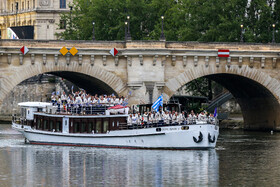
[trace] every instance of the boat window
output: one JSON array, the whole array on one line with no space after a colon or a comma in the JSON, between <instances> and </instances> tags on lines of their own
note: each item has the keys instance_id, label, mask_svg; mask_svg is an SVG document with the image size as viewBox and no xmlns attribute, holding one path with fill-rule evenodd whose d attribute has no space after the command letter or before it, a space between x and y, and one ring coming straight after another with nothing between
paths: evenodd
<instances>
[{"instance_id":1,"label":"boat window","mask_svg":"<svg viewBox=\"0 0 280 187\"><path fill-rule=\"evenodd\" d=\"M77 133L78 132L79 122L74 122L74 132L72 133Z\"/></svg>"},{"instance_id":2,"label":"boat window","mask_svg":"<svg viewBox=\"0 0 280 187\"><path fill-rule=\"evenodd\" d=\"M101 133L101 121L97 121L96 124L96 131L94 132L98 133Z\"/></svg>"},{"instance_id":3,"label":"boat window","mask_svg":"<svg viewBox=\"0 0 280 187\"><path fill-rule=\"evenodd\" d=\"M103 121L103 132L106 133L107 133L107 132L109 129L109 123L106 119L106 121Z\"/></svg>"},{"instance_id":4,"label":"boat window","mask_svg":"<svg viewBox=\"0 0 280 187\"><path fill-rule=\"evenodd\" d=\"M41 129L41 120L43 119L39 119L38 121L37 128L40 129Z\"/></svg>"},{"instance_id":5,"label":"boat window","mask_svg":"<svg viewBox=\"0 0 280 187\"><path fill-rule=\"evenodd\" d=\"M83 122L82 121L81 126L80 132L82 133L86 132L86 124L87 123Z\"/></svg>"},{"instance_id":6,"label":"boat window","mask_svg":"<svg viewBox=\"0 0 280 187\"><path fill-rule=\"evenodd\" d=\"M53 131L53 121L51 119L49 125L49 130L52 131Z\"/></svg>"},{"instance_id":7,"label":"boat window","mask_svg":"<svg viewBox=\"0 0 280 187\"><path fill-rule=\"evenodd\" d=\"M92 132L93 128L92 130L93 123L91 122L89 122L87 127L87 131L88 133L92 133Z\"/></svg>"},{"instance_id":8,"label":"boat window","mask_svg":"<svg viewBox=\"0 0 280 187\"><path fill-rule=\"evenodd\" d=\"M56 124L56 126L55 131L58 132L60 131L61 127L61 121L57 121Z\"/></svg>"},{"instance_id":9,"label":"boat window","mask_svg":"<svg viewBox=\"0 0 280 187\"><path fill-rule=\"evenodd\" d=\"M47 120L44 120L43 129L41 130L46 130L47 128Z\"/></svg>"},{"instance_id":10,"label":"boat window","mask_svg":"<svg viewBox=\"0 0 280 187\"><path fill-rule=\"evenodd\" d=\"M112 127L114 127L115 123L114 125L114 120L112 123Z\"/></svg>"}]
</instances>

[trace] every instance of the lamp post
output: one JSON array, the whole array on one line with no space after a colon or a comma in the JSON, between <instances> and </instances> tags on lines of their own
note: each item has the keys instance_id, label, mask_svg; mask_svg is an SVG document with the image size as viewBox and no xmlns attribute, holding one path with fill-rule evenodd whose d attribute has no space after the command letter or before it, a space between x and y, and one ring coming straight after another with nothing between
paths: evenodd
<instances>
[{"instance_id":1,"label":"lamp post","mask_svg":"<svg viewBox=\"0 0 280 187\"><path fill-rule=\"evenodd\" d=\"M125 25L125 40L127 40L127 28L128 22L126 20Z\"/></svg>"},{"instance_id":2,"label":"lamp post","mask_svg":"<svg viewBox=\"0 0 280 187\"><path fill-rule=\"evenodd\" d=\"M241 31L240 42L244 42L243 35L243 24L240 25Z\"/></svg>"},{"instance_id":3,"label":"lamp post","mask_svg":"<svg viewBox=\"0 0 280 187\"><path fill-rule=\"evenodd\" d=\"M125 39L130 40L131 40L130 29L130 17L128 14L127 19L127 26L128 24L127 31L127 38Z\"/></svg>"},{"instance_id":4,"label":"lamp post","mask_svg":"<svg viewBox=\"0 0 280 187\"><path fill-rule=\"evenodd\" d=\"M165 37L163 29L164 27L164 22L163 22L164 20L164 16L161 16L162 21L161 28L161 32L160 41L165 41Z\"/></svg>"},{"instance_id":5,"label":"lamp post","mask_svg":"<svg viewBox=\"0 0 280 187\"><path fill-rule=\"evenodd\" d=\"M272 24L273 29L272 38L272 43L275 43L275 24Z\"/></svg>"},{"instance_id":6,"label":"lamp post","mask_svg":"<svg viewBox=\"0 0 280 187\"><path fill-rule=\"evenodd\" d=\"M92 35L92 39L94 42L95 38L95 29L94 31L95 22L92 22L93 26Z\"/></svg>"},{"instance_id":7,"label":"lamp post","mask_svg":"<svg viewBox=\"0 0 280 187\"><path fill-rule=\"evenodd\" d=\"M15 26L17 26L17 21L18 7L18 3L17 1L15 5L16 11L16 21Z\"/></svg>"},{"instance_id":8,"label":"lamp post","mask_svg":"<svg viewBox=\"0 0 280 187\"><path fill-rule=\"evenodd\" d=\"M72 34L72 14L73 6L69 6L70 10L70 38Z\"/></svg>"}]
</instances>

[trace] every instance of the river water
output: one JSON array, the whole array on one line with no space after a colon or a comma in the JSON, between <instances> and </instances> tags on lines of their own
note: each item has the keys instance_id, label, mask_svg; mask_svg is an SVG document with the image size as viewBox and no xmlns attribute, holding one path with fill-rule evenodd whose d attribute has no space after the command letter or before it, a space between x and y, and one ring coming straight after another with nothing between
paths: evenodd
<instances>
[{"instance_id":1,"label":"river water","mask_svg":"<svg viewBox=\"0 0 280 187\"><path fill-rule=\"evenodd\" d=\"M208 150L169 151L165 150L137 150L69 147L26 145L24 142L23 136L10 128L10 125L2 125L0 127L0 187L43 186L57 187L62 186L118 186L122 187L127 186L217 186L280 186L280 134L275 133L272 135L267 132L246 132L233 130L227 131L222 131L221 130L216 149Z\"/></svg>"}]
</instances>

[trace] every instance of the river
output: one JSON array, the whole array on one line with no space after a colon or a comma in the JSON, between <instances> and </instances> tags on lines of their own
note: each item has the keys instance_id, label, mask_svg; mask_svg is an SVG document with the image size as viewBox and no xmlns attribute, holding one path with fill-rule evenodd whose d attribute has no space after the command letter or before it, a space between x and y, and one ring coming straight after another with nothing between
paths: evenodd
<instances>
[{"instance_id":1,"label":"river","mask_svg":"<svg viewBox=\"0 0 280 187\"><path fill-rule=\"evenodd\" d=\"M11 187L52 186L118 186L122 187L127 186L212 186L280 186L280 133L271 134L267 132L246 132L238 130L221 130L216 149L208 150L171 151L165 150L136 150L70 147L48 146L41 146L24 144L24 139L22 135L11 129L9 124L0 124L0 186Z\"/></svg>"}]
</instances>

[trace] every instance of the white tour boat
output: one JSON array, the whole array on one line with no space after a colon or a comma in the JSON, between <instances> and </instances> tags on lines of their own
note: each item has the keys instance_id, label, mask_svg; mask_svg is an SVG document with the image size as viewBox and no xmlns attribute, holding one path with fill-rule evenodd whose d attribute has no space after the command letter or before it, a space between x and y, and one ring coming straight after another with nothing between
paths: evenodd
<instances>
[{"instance_id":1,"label":"white tour boat","mask_svg":"<svg viewBox=\"0 0 280 187\"><path fill-rule=\"evenodd\" d=\"M214 148L219 134L219 127L216 123L216 120L209 122L208 120L202 121L195 120L191 122L187 121L180 124L169 124L161 123L128 125L127 121L128 115L128 110L124 108L121 112L121 107L117 107L117 113L115 108L112 113L104 106L91 106L76 108L75 110L65 109L63 113L63 109L59 109L50 103L38 102L25 102L19 104L21 111L21 116L13 116L12 127L22 133L25 137L26 142L31 144L50 145L79 146L99 147L120 148L134 148L157 149L203 149Z\"/></svg>"}]
</instances>

